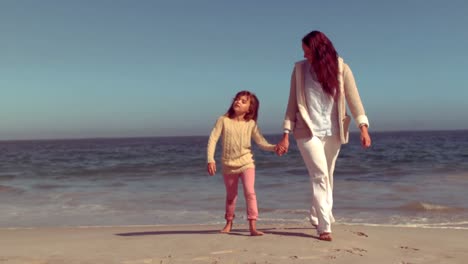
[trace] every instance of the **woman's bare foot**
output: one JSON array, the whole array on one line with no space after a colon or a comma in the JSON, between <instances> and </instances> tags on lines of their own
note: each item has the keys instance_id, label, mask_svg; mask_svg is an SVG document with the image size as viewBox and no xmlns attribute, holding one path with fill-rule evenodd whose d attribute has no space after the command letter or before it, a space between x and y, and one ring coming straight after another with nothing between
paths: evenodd
<instances>
[{"instance_id":1,"label":"woman's bare foot","mask_svg":"<svg viewBox=\"0 0 468 264\"><path fill-rule=\"evenodd\" d=\"M231 231L233 223L232 221L227 221L225 227L219 232L224 233L229 233Z\"/></svg>"},{"instance_id":2,"label":"woman's bare foot","mask_svg":"<svg viewBox=\"0 0 468 264\"><path fill-rule=\"evenodd\" d=\"M260 231L259 232L256 228L256 220L249 220L249 224L250 234L252 236L260 236L264 235L264 233Z\"/></svg>"},{"instance_id":3,"label":"woman's bare foot","mask_svg":"<svg viewBox=\"0 0 468 264\"><path fill-rule=\"evenodd\" d=\"M325 232L323 234L322 232L319 236L319 240L328 241L332 241L331 233Z\"/></svg>"}]
</instances>

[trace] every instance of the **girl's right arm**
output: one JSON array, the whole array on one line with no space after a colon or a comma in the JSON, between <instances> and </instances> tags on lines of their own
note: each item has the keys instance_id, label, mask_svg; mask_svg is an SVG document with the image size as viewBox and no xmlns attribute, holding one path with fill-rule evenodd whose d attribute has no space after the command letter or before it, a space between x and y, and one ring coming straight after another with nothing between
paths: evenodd
<instances>
[{"instance_id":1,"label":"girl's right arm","mask_svg":"<svg viewBox=\"0 0 468 264\"><path fill-rule=\"evenodd\" d=\"M216 163L214 157L217 142L222 133L223 129L223 122L224 116L221 116L217 121L215 125L210 134L210 135L207 146L207 169L208 173L212 176L216 173Z\"/></svg>"}]
</instances>

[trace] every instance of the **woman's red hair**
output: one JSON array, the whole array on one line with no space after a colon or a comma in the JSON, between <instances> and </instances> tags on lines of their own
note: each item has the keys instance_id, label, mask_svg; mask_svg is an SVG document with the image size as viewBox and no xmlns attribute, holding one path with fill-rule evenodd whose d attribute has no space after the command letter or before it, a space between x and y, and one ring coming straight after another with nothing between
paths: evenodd
<instances>
[{"instance_id":1,"label":"woman's red hair","mask_svg":"<svg viewBox=\"0 0 468 264\"><path fill-rule=\"evenodd\" d=\"M328 94L335 97L338 86L338 55L332 43L325 34L319 31L312 31L302 38L302 43L311 49L313 57L312 62L312 66L318 80L322 86L323 90Z\"/></svg>"}]
</instances>

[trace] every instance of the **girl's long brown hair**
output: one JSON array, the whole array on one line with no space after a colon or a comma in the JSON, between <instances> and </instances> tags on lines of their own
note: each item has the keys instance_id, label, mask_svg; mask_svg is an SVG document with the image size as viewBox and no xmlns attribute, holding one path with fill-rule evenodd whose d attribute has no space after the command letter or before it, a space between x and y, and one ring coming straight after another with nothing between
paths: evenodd
<instances>
[{"instance_id":1,"label":"girl's long brown hair","mask_svg":"<svg viewBox=\"0 0 468 264\"><path fill-rule=\"evenodd\" d=\"M312 62L313 71L314 70L318 80L322 86L323 90L328 94L335 97L338 86L338 54L334 47L332 43L325 34L319 31L312 31L302 38L302 43L311 49L313 57Z\"/></svg>"},{"instance_id":2,"label":"girl's long brown hair","mask_svg":"<svg viewBox=\"0 0 468 264\"><path fill-rule=\"evenodd\" d=\"M260 102L254 93L245 90L237 93L235 97L233 99L230 107L228 110L225 115L230 118L231 118L235 117L234 104L237 99L242 96L247 96L249 99L250 103L249 112L243 118L247 121L252 120L257 121Z\"/></svg>"}]
</instances>

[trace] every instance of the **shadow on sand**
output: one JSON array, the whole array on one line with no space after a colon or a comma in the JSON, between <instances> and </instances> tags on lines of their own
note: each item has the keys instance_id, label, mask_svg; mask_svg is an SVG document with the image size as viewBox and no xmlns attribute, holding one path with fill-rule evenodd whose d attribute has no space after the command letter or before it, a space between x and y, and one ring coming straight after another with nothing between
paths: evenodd
<instances>
[{"instance_id":1,"label":"shadow on sand","mask_svg":"<svg viewBox=\"0 0 468 264\"><path fill-rule=\"evenodd\" d=\"M206 234L211 235L215 234L219 235L224 234L229 235L246 236L250 236L250 233L248 229L234 229L229 233L220 233L220 230L176 230L154 231L137 232L123 233L118 233L114 235L127 237L136 236L163 235L170 235L193 234ZM264 229L257 229L263 232L267 235L291 236L300 237L313 238L318 239L318 237L306 233L302 230L310 230L310 228L285 228L281 229L273 228L268 228ZM295 231L288 231L293 230Z\"/></svg>"}]
</instances>

